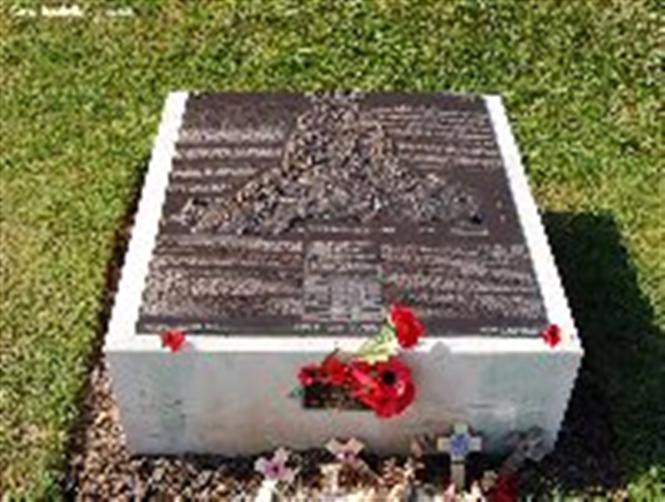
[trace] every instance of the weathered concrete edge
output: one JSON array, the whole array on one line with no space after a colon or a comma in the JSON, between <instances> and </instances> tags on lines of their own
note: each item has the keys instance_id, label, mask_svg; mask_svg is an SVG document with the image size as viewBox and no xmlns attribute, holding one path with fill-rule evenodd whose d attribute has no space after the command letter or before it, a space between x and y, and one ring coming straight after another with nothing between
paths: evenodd
<instances>
[{"instance_id":1,"label":"weathered concrete edge","mask_svg":"<svg viewBox=\"0 0 665 502\"><path fill-rule=\"evenodd\" d=\"M157 236L162 209L165 199L169 176L175 151L175 146L189 93L182 91L169 93L164 106L158 132L153 149L132 230L130 239L105 341L105 351L120 344L130 343L135 336L135 325L138 317L141 297L148 271L148 267Z\"/></svg>"},{"instance_id":2,"label":"weathered concrete edge","mask_svg":"<svg viewBox=\"0 0 665 502\"><path fill-rule=\"evenodd\" d=\"M526 239L546 310L548 321L559 325L564 333L564 339L560 346L569 351L572 358L570 370L563 372L564 379L558 382L558 388L555 396L557 415L552 417L556 422L552 429L558 432L563 421L579 370L584 351L574 321L572 314L537 206L529 187L528 180L507 115L502 98L494 95L486 95L485 101L493 126L496 138L505 166L509 183L517 209L521 226ZM557 436L549 438L550 447L553 447Z\"/></svg>"},{"instance_id":3,"label":"weathered concrete edge","mask_svg":"<svg viewBox=\"0 0 665 502\"><path fill-rule=\"evenodd\" d=\"M490 115L498 144L506 169L510 189L517 208L519 219L527 244L541 291L549 322L558 324L565 334L564 343L579 343L577 331L548 240L537 206L530 190L527 177L520 156L516 142L512 133L503 102L500 96L485 96L486 105Z\"/></svg>"}]
</instances>

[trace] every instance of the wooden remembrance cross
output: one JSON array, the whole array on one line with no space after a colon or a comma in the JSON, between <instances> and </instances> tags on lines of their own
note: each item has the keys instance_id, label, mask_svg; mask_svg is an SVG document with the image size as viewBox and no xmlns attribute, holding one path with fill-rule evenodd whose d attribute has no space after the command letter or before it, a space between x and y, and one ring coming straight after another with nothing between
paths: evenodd
<instances>
[{"instance_id":1,"label":"wooden remembrance cross","mask_svg":"<svg viewBox=\"0 0 665 502\"><path fill-rule=\"evenodd\" d=\"M478 436L472 436L467 425L459 423L454 425L453 432L448 436L438 437L436 446L438 451L450 454L451 468L451 480L457 490L464 490L465 486L465 461L469 453L480 451L482 446L482 439Z\"/></svg>"}]
</instances>

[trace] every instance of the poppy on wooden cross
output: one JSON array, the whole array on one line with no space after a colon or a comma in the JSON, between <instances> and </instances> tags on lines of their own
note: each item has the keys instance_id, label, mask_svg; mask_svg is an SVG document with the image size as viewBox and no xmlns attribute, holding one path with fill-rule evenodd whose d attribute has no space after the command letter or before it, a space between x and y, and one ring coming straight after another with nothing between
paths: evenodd
<instances>
[{"instance_id":1,"label":"poppy on wooden cross","mask_svg":"<svg viewBox=\"0 0 665 502\"><path fill-rule=\"evenodd\" d=\"M471 435L467 424L459 423L454 425L452 433L448 436L441 437L437 438L436 449L441 452L445 452L449 454L451 462L451 481L458 490L465 490L465 464L468 454L481 451L482 445L482 439L478 436Z\"/></svg>"}]
</instances>

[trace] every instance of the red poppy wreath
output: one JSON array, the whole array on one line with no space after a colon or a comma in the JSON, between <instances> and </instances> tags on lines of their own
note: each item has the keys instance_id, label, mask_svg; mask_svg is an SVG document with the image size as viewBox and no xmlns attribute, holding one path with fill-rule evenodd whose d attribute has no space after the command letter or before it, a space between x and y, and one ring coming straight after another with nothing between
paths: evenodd
<instances>
[{"instance_id":1,"label":"red poppy wreath","mask_svg":"<svg viewBox=\"0 0 665 502\"><path fill-rule=\"evenodd\" d=\"M400 349L411 349L416 345L425 332L424 326L410 308L400 305L392 305L384 324L378 334L367 340L356 353L345 357L336 351L327 356L320 364L309 364L302 367L298 374L300 385L292 394L303 398L305 406L311 408L359 408L372 409L378 418L389 418L402 414L415 399L416 391L409 366L397 356Z\"/></svg>"}]
</instances>

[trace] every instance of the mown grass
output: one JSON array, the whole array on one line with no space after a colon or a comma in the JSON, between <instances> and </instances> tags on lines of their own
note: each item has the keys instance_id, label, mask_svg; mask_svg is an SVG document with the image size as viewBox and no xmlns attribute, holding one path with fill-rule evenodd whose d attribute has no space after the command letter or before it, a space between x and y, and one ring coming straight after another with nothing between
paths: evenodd
<instances>
[{"instance_id":1,"label":"mown grass","mask_svg":"<svg viewBox=\"0 0 665 502\"><path fill-rule=\"evenodd\" d=\"M106 267L112 257L114 239L143 171L165 94L172 89L290 89L445 90L502 93L506 101L539 203L547 211L611 216L625 244L636 287L648 308L637 313L622 303L623 290L603 291L603 305L581 295L577 316L591 318L594 334L586 365L607 398L627 481L635 496L651 497L665 477L665 422L663 358L665 318L665 219L658 87L657 4L646 0L565 2L543 1L339 1L206 2L96 2L84 4L89 15L82 19L14 18L6 5L0 19L0 193L2 217L0 224L0 492L35 498L58 497L68 430L77 415L77 403L93 348L104 330L98 319L103 303ZM577 241L564 224L554 227L559 259L576 260ZM619 267L611 251L581 246L578 253L598 253L588 267ZM136 16L113 20L99 16L106 6L133 6ZM593 291L594 275L573 266L567 269L585 274L582 285ZM647 315L650 333L629 332L645 324L629 320ZM40 6L40 2L17 2L25 7ZM620 344L611 342L616 331L621 331ZM613 309L604 324L603 307Z\"/></svg>"}]
</instances>

